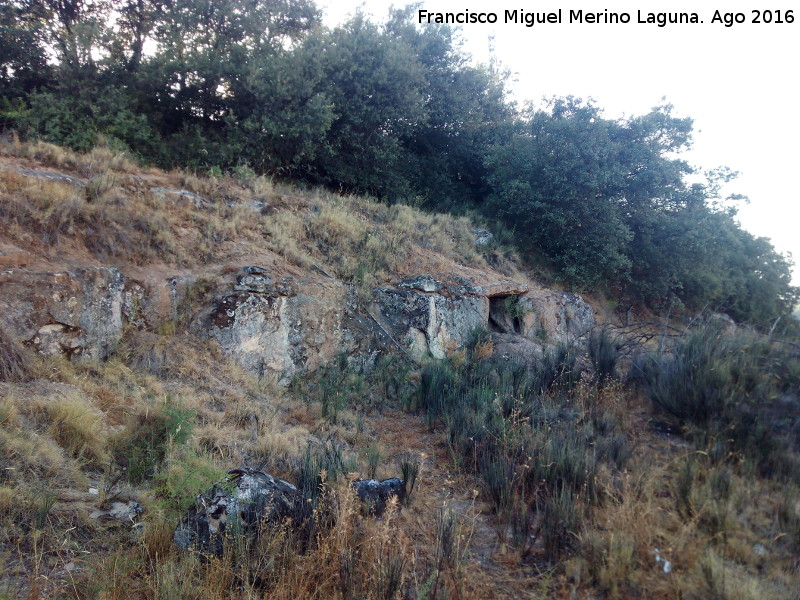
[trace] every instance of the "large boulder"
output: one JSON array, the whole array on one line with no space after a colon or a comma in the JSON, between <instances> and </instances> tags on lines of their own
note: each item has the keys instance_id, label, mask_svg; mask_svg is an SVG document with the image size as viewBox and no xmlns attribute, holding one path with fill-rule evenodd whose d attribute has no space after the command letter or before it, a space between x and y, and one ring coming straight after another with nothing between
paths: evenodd
<instances>
[{"instance_id":1,"label":"large boulder","mask_svg":"<svg viewBox=\"0 0 800 600\"><path fill-rule=\"evenodd\" d=\"M222 556L225 538L236 533L253 538L258 537L265 528L276 528L284 524L293 524L300 514L302 496L299 490L290 483L260 471L246 468L228 470L228 477L223 481L215 484L206 492L197 496L195 505L177 527L173 537L175 544L184 550L193 549L203 554Z\"/></svg>"},{"instance_id":2,"label":"large boulder","mask_svg":"<svg viewBox=\"0 0 800 600\"><path fill-rule=\"evenodd\" d=\"M510 333L492 333L486 338L491 344L492 355L504 361L513 361L531 365L542 359L545 353L545 349L543 345L526 337Z\"/></svg>"},{"instance_id":3,"label":"large boulder","mask_svg":"<svg viewBox=\"0 0 800 600\"><path fill-rule=\"evenodd\" d=\"M226 540L233 536L243 536L248 539L255 539L267 530L285 526L294 529L302 525L303 511L303 495L295 486L288 482L263 472L247 468L231 469L226 479L213 485L209 490L197 496L195 504L177 526L173 536L175 544L183 550L193 550L205 555L222 556ZM395 498L402 502L405 498L405 482L401 477L382 480L358 480L352 483L352 490L366 506L369 513L378 516L382 515L390 499Z\"/></svg>"}]
</instances>

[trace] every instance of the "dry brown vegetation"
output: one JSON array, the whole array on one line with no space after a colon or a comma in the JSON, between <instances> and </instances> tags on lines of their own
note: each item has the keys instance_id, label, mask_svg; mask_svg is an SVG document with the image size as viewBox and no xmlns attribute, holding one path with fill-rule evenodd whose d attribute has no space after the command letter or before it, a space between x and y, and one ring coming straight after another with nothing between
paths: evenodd
<instances>
[{"instance_id":1,"label":"dry brown vegetation","mask_svg":"<svg viewBox=\"0 0 800 600\"><path fill-rule=\"evenodd\" d=\"M316 266L347 282L355 283L364 294L376 284L410 273L418 274L420 261L432 262L431 269L448 275L459 267L494 268L511 275L516 268L513 253L500 247L476 249L469 219L449 215L425 213L404 205L390 206L357 196L339 196L320 190L305 192L260 176L232 177L201 177L185 173L164 173L154 170L136 175L129 159L101 146L88 155L79 155L42 142L23 143L13 139L0 143L0 157L7 157L0 167L0 215L5 225L4 237L17 247L51 258L83 251L98 260L148 265L158 262L189 267L222 262L227 255L271 250L292 264L305 268ZM18 170L43 164L82 181L85 185L28 176ZM153 188L190 192L195 195L159 192Z\"/></svg>"},{"instance_id":2,"label":"dry brown vegetation","mask_svg":"<svg viewBox=\"0 0 800 600\"><path fill-rule=\"evenodd\" d=\"M582 383L568 409L620 423L632 455L622 471L600 469L596 474L599 498L569 535L575 538L553 557L538 538L526 543L515 534L514 507L499 509L471 461L458 458L458 449L441 429L430 430L422 418L385 406L386 378L407 376L387 368L368 381L353 374L328 374L287 390L259 382L226 361L215 347L181 335L162 336L137 332L127 338L117 354L102 365L30 357L38 379L32 383L0 384L0 446L3 455L0 500L5 597L168 598L396 598L565 597L654 598L792 598L798 581L797 548L800 517L796 485L754 476L743 464L719 464L681 438L654 435L648 428L649 410L640 397L612 384L600 391ZM366 476L372 468L380 478L400 475L399 461L409 454L422 462L412 501L380 519L364 518L347 489L347 476L331 474L317 510L335 524L317 529L309 546L288 529L274 532L252 543L231 545L224 558L204 561L174 548L171 535L178 519L193 498L232 465L250 464L294 481L307 448L335 441L350 471ZM114 500L138 500L144 508L143 529L90 515ZM336 384L348 398L338 412L323 415L324 386ZM657 556L671 563L667 574Z\"/></svg>"}]
</instances>

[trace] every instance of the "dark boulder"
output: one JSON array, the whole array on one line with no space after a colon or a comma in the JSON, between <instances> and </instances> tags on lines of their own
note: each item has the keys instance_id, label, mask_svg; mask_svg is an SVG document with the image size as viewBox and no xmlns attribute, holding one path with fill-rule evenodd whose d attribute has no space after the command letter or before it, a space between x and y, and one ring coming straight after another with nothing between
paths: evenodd
<instances>
[{"instance_id":1,"label":"dark boulder","mask_svg":"<svg viewBox=\"0 0 800 600\"><path fill-rule=\"evenodd\" d=\"M392 478L381 481L372 479L366 480L358 480L353 483L353 488L362 502L367 506L370 513L379 516L385 511L387 502L395 496L399 502L404 501L406 493L405 490L405 481L401 478Z\"/></svg>"},{"instance_id":2,"label":"dark boulder","mask_svg":"<svg viewBox=\"0 0 800 600\"><path fill-rule=\"evenodd\" d=\"M254 540L266 530L286 526L296 529L303 527L303 494L291 483L260 471L246 468L229 470L227 478L213 485L209 490L197 496L195 505L177 527L173 537L175 544L184 550L193 550L205 555L222 556L226 538L239 535ZM367 507L369 513L378 516L384 513L388 501L395 496L401 503L405 498L405 481L399 477L382 481L372 480L358 480L351 485L359 498Z\"/></svg>"},{"instance_id":3,"label":"dark boulder","mask_svg":"<svg viewBox=\"0 0 800 600\"><path fill-rule=\"evenodd\" d=\"M184 550L193 549L204 554L222 555L225 537L235 532L255 538L266 528L277 527L286 522L293 523L299 515L303 496L293 484L254 469L241 468L230 470L226 479L213 485L209 490L197 497L196 504L178 526L174 534L174 543Z\"/></svg>"}]
</instances>

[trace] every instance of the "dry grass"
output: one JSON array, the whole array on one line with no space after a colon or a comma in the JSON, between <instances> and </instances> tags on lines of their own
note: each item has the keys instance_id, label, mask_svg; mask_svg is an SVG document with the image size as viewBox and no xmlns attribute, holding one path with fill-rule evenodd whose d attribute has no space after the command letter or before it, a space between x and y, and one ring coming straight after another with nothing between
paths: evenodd
<instances>
[{"instance_id":1,"label":"dry grass","mask_svg":"<svg viewBox=\"0 0 800 600\"><path fill-rule=\"evenodd\" d=\"M4 385L0 410L0 448L4 472L17 474L0 482L0 520L19 543L0 537L7 567L16 569L25 585L50 581L51 592L93 598L250 598L517 597L524 589L541 597L676 598L792 599L799 577L790 533L797 497L784 501L779 483L751 477L729 466L715 465L696 452L689 480L679 475L688 455L686 446L653 437L642 428L643 408L626 398L617 384L599 390L580 386L575 406L590 404L621 423L636 441L635 452L624 473L598 473L604 500L592 509L576 535L579 543L562 560L532 576L530 559L511 543L505 514L491 516L497 528L493 535L478 520L492 515L489 505L475 504L476 479L458 472L448 460L444 435L430 432L421 420L393 412L371 417L365 426L349 415L334 426L321 416L318 405L292 398L292 392L261 384L227 363L214 347L182 335L164 336L131 332L119 355L103 365L54 362L48 377L71 383ZM319 507L335 516L334 524L319 531L306 551L294 533L281 530L259 539L255 546L232 546L225 558L205 562L175 549L170 538L178 517L195 496L228 467L244 463L293 480L294 470L309 441L333 431L351 440L350 453L365 455L376 446L384 456L378 475L394 476L399 451L441 453L422 470L411 505L380 520L363 519L343 480L328 482L337 499ZM86 517L88 510L60 501L65 490L84 490L92 484L103 488L119 474L91 457L117 455L121 440L142 439L145 431L177 414L192 430L186 440L168 433L151 476L130 488L145 508L145 534L132 545L127 527L101 525ZM74 414L103 419L92 428L101 432L94 450L85 445L90 432L69 425ZM57 575L56 562L78 564L70 580ZM665 574L653 551L671 562L671 572ZM452 512L439 510L444 496L451 498ZM90 544L93 558L87 562L79 552ZM765 546L766 557L753 551L757 544ZM36 514L40 528L26 529ZM472 554L480 550L485 556L479 563ZM24 474L36 474L36 485ZM450 519L451 537L443 525ZM371 467L365 459L361 475Z\"/></svg>"},{"instance_id":2,"label":"dry grass","mask_svg":"<svg viewBox=\"0 0 800 600\"><path fill-rule=\"evenodd\" d=\"M109 147L105 140L101 139L97 146L88 153L82 154L42 141L23 142L14 134L11 138L0 138L0 155L4 155L28 159L52 168L79 172L85 177L92 177L110 171L129 173L135 172L139 168L129 156Z\"/></svg>"},{"instance_id":3,"label":"dry grass","mask_svg":"<svg viewBox=\"0 0 800 600\"><path fill-rule=\"evenodd\" d=\"M700 598L713 597L752 600L767 598L793 600L800 578L790 544L779 542L782 533L776 525L776 501L780 484L737 473L728 467L710 464L705 456L670 447L670 442L644 440L629 471L606 492L607 502L597 508L581 534L580 552L568 562L567 573L578 586L592 585L607 598L629 598L646 593L649 598ZM695 464L690 476L681 478L687 462ZM670 561L669 572L665 572L665 559Z\"/></svg>"},{"instance_id":4,"label":"dry grass","mask_svg":"<svg viewBox=\"0 0 800 600\"><path fill-rule=\"evenodd\" d=\"M89 461L101 465L108 457L105 446L106 438L103 413L93 407L85 396L75 394L53 399L42 400L38 399L31 403L31 409L37 413L41 413L43 420L48 423L48 432L52 437L65 451L68 455L81 461Z\"/></svg>"},{"instance_id":5,"label":"dry grass","mask_svg":"<svg viewBox=\"0 0 800 600\"><path fill-rule=\"evenodd\" d=\"M319 190L307 193L262 177L201 177L193 174L149 172L152 183L126 175L136 171L126 158L103 145L82 156L42 142L22 143L15 139L0 144L0 155L31 160L87 180L84 188L69 183L27 177L8 170L0 172L0 214L8 225L6 237L21 248L48 255L83 245L95 258L145 264L157 262L186 266L207 264L234 250L238 253L268 248L297 266L308 268L315 264L345 281L356 284L364 296L371 288L395 277L419 273L419 256L437 255L450 276L448 262L486 269L490 263L508 274L516 268L503 249L477 252L471 221L461 217L425 213L404 205L389 206L361 197L335 195ZM188 190L207 200L153 192L155 186Z\"/></svg>"},{"instance_id":6,"label":"dry grass","mask_svg":"<svg viewBox=\"0 0 800 600\"><path fill-rule=\"evenodd\" d=\"M27 351L14 341L4 330L0 328L0 381L13 382L22 382L30 379L34 373L34 369L33 362Z\"/></svg>"}]
</instances>

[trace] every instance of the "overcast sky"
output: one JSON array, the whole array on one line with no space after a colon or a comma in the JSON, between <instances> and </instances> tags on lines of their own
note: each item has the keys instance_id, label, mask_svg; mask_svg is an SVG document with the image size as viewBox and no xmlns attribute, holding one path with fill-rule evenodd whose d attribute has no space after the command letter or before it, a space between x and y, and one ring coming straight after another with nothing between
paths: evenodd
<instances>
[{"instance_id":1,"label":"overcast sky","mask_svg":"<svg viewBox=\"0 0 800 600\"><path fill-rule=\"evenodd\" d=\"M800 194L795 175L800 166L799 64L800 41L800 5L794 0L769 4L778 9L795 10L794 23L776 23L777 11L772 11L772 23L753 23L754 12L767 4L737 0L716 3L610 0L601 4L578 0L560 3L552 0L537 2L427 0L419 7L432 12L496 12L497 24L469 24L462 27L464 49L478 62L488 62L491 46L495 57L514 74L510 85L517 100L539 102L543 97L572 95L594 99L610 118L646 113L664 97L675 107L674 115L693 117L695 126L694 147L686 157L693 165L706 169L726 165L741 174L725 191L747 195L751 203L740 208L739 218L744 227L756 235L769 237L781 252L791 252L800 263ZM391 3L378 0L319 0L329 24L337 24L360 7L382 22ZM504 22L504 11L553 12L562 9L562 23L524 25ZM648 12L697 12L703 23L665 25L637 23L639 10L645 20ZM569 22L570 10L605 11L630 14L629 24ZM728 26L712 22L716 8L722 13L742 13L745 22ZM800 267L795 267L795 284L800 284Z\"/></svg>"}]
</instances>

